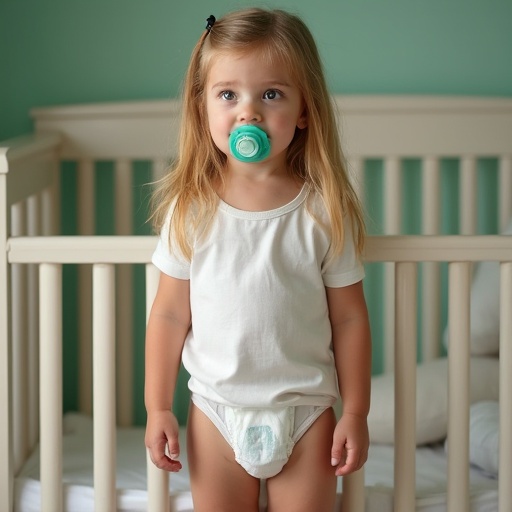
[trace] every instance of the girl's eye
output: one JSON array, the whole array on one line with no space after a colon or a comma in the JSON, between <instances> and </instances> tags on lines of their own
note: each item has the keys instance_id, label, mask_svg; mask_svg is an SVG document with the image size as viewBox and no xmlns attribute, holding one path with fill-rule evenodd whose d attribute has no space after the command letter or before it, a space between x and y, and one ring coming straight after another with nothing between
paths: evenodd
<instances>
[{"instance_id":1,"label":"girl's eye","mask_svg":"<svg viewBox=\"0 0 512 512\"><path fill-rule=\"evenodd\" d=\"M281 93L277 90L273 89L270 89L264 93L264 99L272 100L277 99L281 97Z\"/></svg>"},{"instance_id":2,"label":"girl's eye","mask_svg":"<svg viewBox=\"0 0 512 512\"><path fill-rule=\"evenodd\" d=\"M221 92L220 97L224 100L232 101L235 97L234 93L231 91L225 91Z\"/></svg>"}]
</instances>

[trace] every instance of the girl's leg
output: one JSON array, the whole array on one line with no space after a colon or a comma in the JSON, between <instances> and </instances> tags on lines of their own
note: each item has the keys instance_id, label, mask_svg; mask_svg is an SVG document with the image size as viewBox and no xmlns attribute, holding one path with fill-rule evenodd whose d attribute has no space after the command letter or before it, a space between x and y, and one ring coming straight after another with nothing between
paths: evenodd
<instances>
[{"instance_id":1,"label":"girl's leg","mask_svg":"<svg viewBox=\"0 0 512 512\"><path fill-rule=\"evenodd\" d=\"M192 494L195 512L258 512L258 506L260 482L245 471L235 460L233 450L216 427L203 412L191 403L188 423L187 442L188 460Z\"/></svg>"},{"instance_id":2,"label":"girl's leg","mask_svg":"<svg viewBox=\"0 0 512 512\"><path fill-rule=\"evenodd\" d=\"M333 434L335 426L335 417L332 409L328 409L321 415L296 444L287 463L279 474L267 480L268 504L268 512L330 512L334 510L336 495L336 482L335 469L330 465Z\"/></svg>"}]
</instances>

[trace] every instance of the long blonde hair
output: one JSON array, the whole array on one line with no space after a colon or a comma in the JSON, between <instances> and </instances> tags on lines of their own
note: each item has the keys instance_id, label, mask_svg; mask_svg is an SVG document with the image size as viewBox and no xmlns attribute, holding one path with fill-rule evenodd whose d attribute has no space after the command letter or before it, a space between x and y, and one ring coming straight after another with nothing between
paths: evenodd
<instances>
[{"instance_id":1,"label":"long blonde hair","mask_svg":"<svg viewBox=\"0 0 512 512\"><path fill-rule=\"evenodd\" d=\"M170 207L174 205L169 233L183 255L189 260L192 256L192 235L210 224L219 202L213 184L222 179L227 158L215 145L209 133L204 90L212 59L219 54L245 54L256 50L272 62L278 62L286 65L293 81L298 87L303 97L307 116L307 127L297 131L287 151L287 163L291 173L308 183L323 199L330 220L331 254L340 254L343 248L344 234L343 217L350 216L356 249L360 255L363 249L365 230L361 205L349 181L340 144L332 99L328 92L321 61L315 42L309 30L300 18L285 11L252 8L233 12L218 20L210 30L205 31L193 50L182 93L182 114L178 157L153 194L154 209L152 218L156 231L160 232L166 220Z\"/></svg>"}]
</instances>

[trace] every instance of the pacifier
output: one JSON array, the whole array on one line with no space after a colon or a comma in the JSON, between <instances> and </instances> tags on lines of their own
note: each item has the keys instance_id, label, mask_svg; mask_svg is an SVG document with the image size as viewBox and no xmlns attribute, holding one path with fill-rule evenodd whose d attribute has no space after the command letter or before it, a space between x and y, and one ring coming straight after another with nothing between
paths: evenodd
<instances>
[{"instance_id":1,"label":"pacifier","mask_svg":"<svg viewBox=\"0 0 512 512\"><path fill-rule=\"evenodd\" d=\"M243 162L258 162L267 158L270 152L270 142L266 133L258 127L253 125L243 125L232 132L229 137L229 144L231 153L234 157Z\"/></svg>"}]
</instances>

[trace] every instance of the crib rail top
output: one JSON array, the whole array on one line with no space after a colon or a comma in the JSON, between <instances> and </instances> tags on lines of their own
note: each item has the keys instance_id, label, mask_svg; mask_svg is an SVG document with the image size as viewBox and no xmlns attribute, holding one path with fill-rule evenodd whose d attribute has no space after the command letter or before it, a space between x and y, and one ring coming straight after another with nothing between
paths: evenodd
<instances>
[{"instance_id":1,"label":"crib rail top","mask_svg":"<svg viewBox=\"0 0 512 512\"><path fill-rule=\"evenodd\" d=\"M343 146L349 158L418 157L502 156L512 154L512 98L409 96L381 96L337 95L333 97L336 107ZM66 106L32 109L31 114L37 132L51 131L63 134L62 158L119 158L142 159L171 158L176 154L179 126L180 100L172 99Z\"/></svg>"},{"instance_id":2,"label":"crib rail top","mask_svg":"<svg viewBox=\"0 0 512 512\"><path fill-rule=\"evenodd\" d=\"M96 263L119 264L127 263L144 264L149 263L157 241L156 236L51 236L49 237L15 237L8 240L7 248L8 262L13 263L50 263L65 264L72 263L85 264ZM512 261L512 235L386 235L386 236L368 236L364 258L365 262L423 262L428 261L439 262L464 261L468 262L487 261Z\"/></svg>"}]
</instances>

